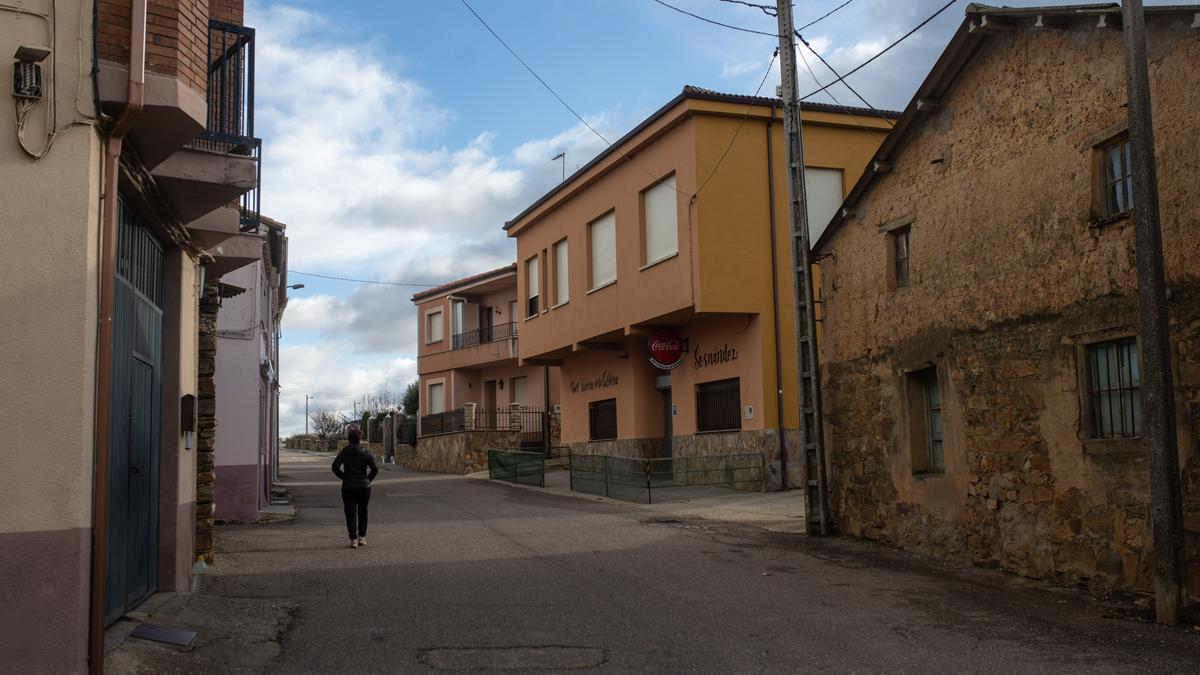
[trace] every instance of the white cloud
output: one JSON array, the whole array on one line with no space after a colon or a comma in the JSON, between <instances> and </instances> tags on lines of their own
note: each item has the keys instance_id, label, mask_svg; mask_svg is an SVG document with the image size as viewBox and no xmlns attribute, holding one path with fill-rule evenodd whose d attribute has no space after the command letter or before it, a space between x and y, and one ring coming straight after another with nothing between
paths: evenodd
<instances>
[{"instance_id":1,"label":"white cloud","mask_svg":"<svg viewBox=\"0 0 1200 675\"><path fill-rule=\"evenodd\" d=\"M305 395L316 396L308 402L309 413L325 410L348 414L352 412L355 399L365 393L378 393L387 389L398 397L408 383L416 378L416 363L414 359L402 357L383 357L367 360L357 359L325 344L287 346L281 347L281 367L280 428L283 435L303 432L305 421Z\"/></svg>"}]
</instances>

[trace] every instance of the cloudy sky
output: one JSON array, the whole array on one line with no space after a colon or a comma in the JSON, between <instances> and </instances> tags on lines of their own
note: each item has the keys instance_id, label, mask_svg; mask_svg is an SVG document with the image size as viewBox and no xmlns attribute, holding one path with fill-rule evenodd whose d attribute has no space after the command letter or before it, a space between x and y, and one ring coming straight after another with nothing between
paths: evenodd
<instances>
[{"instance_id":1,"label":"cloudy sky","mask_svg":"<svg viewBox=\"0 0 1200 675\"><path fill-rule=\"evenodd\" d=\"M583 126L498 44L460 0L250 0L245 23L257 29L256 133L264 139L263 210L289 226L291 283L306 284L292 295L283 323L281 428L284 434L303 430L305 394L316 395L309 408L349 412L356 396L386 389L398 393L416 376L416 319L410 296L421 288L508 264L515 258L515 245L501 230L502 224L558 182L562 168L550 158L565 150L568 173L601 151L606 144ZM752 93L763 78L777 40L707 24L648 0L467 0L501 37L607 139L616 139L690 84L733 93ZM841 73L854 67L935 12L946 0L855 0L805 32L805 36ZM854 87L876 107L901 110L961 19L967 2L960 1L915 35L850 79ZM724 23L772 33L775 19L754 8L719 0L666 0L670 4ZM797 0L794 13L798 27L842 4L845 0ZM388 286L325 280L304 273L416 285ZM840 86L831 93L848 106L859 103ZM801 66L802 92L816 89L808 72ZM834 77L809 57L822 84ZM770 94L779 80L776 67L763 91Z\"/></svg>"}]
</instances>

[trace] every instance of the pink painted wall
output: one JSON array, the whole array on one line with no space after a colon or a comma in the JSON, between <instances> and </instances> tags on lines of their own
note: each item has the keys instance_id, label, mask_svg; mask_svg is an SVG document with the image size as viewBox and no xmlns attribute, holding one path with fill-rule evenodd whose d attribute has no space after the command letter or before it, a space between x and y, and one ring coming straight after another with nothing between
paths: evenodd
<instances>
[{"instance_id":1,"label":"pink painted wall","mask_svg":"<svg viewBox=\"0 0 1200 675\"><path fill-rule=\"evenodd\" d=\"M269 470L268 447L270 424L267 402L268 386L260 365L268 353L271 323L269 291L262 261L222 276L221 282L247 289L244 293L222 301L217 323L216 389L217 421L214 493L215 515L218 520L248 521L257 519L259 507L268 503L266 477Z\"/></svg>"}]
</instances>

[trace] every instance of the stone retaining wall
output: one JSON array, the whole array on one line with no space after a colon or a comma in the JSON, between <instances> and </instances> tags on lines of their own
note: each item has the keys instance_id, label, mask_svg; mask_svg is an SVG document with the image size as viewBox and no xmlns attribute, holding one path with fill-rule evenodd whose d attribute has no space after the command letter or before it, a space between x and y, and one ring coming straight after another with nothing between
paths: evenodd
<instances>
[{"instance_id":1,"label":"stone retaining wall","mask_svg":"<svg viewBox=\"0 0 1200 675\"><path fill-rule=\"evenodd\" d=\"M397 452L397 461L414 470L456 474L466 474L487 469L487 449L510 449L518 447L520 442L520 430L499 431L483 431L457 432L421 437L412 452Z\"/></svg>"}]
</instances>

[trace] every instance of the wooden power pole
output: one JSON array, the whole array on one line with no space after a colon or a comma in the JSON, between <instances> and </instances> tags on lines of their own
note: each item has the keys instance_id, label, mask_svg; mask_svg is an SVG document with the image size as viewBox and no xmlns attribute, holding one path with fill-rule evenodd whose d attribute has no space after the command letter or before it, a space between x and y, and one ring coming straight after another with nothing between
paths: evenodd
<instances>
[{"instance_id":1,"label":"wooden power pole","mask_svg":"<svg viewBox=\"0 0 1200 675\"><path fill-rule=\"evenodd\" d=\"M1129 138L1132 158L1133 198L1132 214L1135 233L1135 253L1138 288L1140 340L1142 361L1141 384L1143 433L1146 442L1150 486L1156 614L1159 624L1178 624L1186 602L1186 568L1176 421L1168 315L1162 246L1148 70L1144 10L1141 0L1123 0L1123 20L1127 85Z\"/></svg>"},{"instance_id":2,"label":"wooden power pole","mask_svg":"<svg viewBox=\"0 0 1200 675\"><path fill-rule=\"evenodd\" d=\"M821 407L820 372L816 340L816 325L810 239L804 176L804 158L800 109L797 91L797 76L793 18L791 0L777 0L776 5L778 23L784 127L786 143L787 181L791 238L798 379L797 394L800 412L800 446L804 464L804 486L808 531L813 534L828 534L830 530L826 491L826 472ZM781 471L787 462L781 457Z\"/></svg>"}]
</instances>

